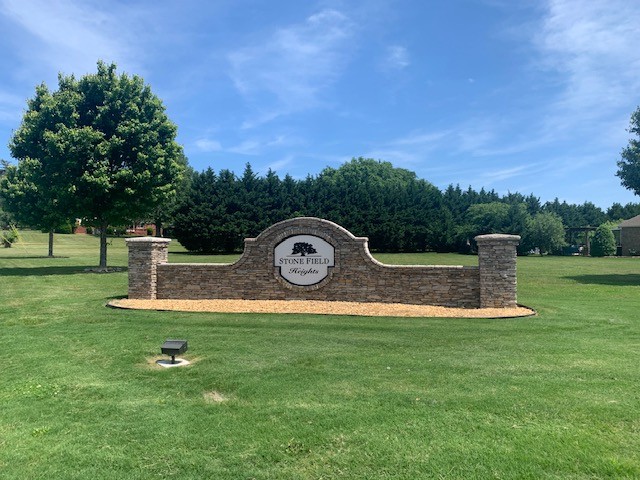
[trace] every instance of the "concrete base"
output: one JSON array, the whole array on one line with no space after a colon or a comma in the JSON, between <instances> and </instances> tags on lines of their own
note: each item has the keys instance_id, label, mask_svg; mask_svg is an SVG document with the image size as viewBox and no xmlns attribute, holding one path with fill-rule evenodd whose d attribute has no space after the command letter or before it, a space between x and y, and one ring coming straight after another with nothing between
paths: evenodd
<instances>
[{"instance_id":1,"label":"concrete base","mask_svg":"<svg viewBox=\"0 0 640 480\"><path fill-rule=\"evenodd\" d=\"M167 368L175 367L186 366L190 364L190 362L184 359L176 358L174 363L172 363L170 359L161 359L156 361L156 365L157 364L162 367Z\"/></svg>"}]
</instances>

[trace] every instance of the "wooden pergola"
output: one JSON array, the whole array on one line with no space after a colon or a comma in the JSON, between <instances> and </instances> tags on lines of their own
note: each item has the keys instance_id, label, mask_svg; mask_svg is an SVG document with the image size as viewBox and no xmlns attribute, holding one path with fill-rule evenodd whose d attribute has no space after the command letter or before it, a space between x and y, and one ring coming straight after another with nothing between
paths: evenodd
<instances>
[{"instance_id":1,"label":"wooden pergola","mask_svg":"<svg viewBox=\"0 0 640 480\"><path fill-rule=\"evenodd\" d=\"M570 227L566 228L570 241L570 243L574 243L575 238L576 234L585 232L585 252L582 254L588 256L590 255L590 232L597 230L597 227L587 226L582 227Z\"/></svg>"}]
</instances>

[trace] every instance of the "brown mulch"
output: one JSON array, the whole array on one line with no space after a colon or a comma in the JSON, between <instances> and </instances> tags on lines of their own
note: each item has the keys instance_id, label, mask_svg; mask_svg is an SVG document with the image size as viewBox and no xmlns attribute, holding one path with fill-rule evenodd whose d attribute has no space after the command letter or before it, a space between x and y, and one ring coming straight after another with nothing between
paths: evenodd
<instances>
[{"instance_id":1,"label":"brown mulch","mask_svg":"<svg viewBox=\"0 0 640 480\"><path fill-rule=\"evenodd\" d=\"M467 318L500 318L521 317L534 315L535 311L526 307L520 306L513 308L481 308L473 309L420 305L377 303L367 303L323 301L273 300L264 301L259 300L159 300L116 299L111 301L107 304L115 308L193 312L242 313L285 313L375 316L412 317L444 317Z\"/></svg>"}]
</instances>

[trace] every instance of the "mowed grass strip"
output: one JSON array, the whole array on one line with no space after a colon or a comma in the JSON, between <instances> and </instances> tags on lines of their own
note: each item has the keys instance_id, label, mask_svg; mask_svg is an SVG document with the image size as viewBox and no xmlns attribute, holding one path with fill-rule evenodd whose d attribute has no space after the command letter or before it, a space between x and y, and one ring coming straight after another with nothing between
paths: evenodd
<instances>
[{"instance_id":1,"label":"mowed grass strip","mask_svg":"<svg viewBox=\"0 0 640 480\"><path fill-rule=\"evenodd\" d=\"M537 317L498 320L191 313L128 311L104 308L108 299L127 295L127 271L99 275L84 270L98 263L98 240L87 236L56 235L55 259L46 258L46 235L24 231L21 244L0 251L0 326L3 357L0 390L0 478L94 479L131 478L237 479L362 478L640 478L640 327L637 312L640 299L640 260L627 258L531 257L518 258L519 302L538 310ZM187 338L189 367L164 370L154 364L166 338ZM478 264L474 256L421 254L413 255L376 255L384 263L421 264ZM188 255L173 242L169 261L231 261L238 256L200 257ZM124 240L114 238L109 249L109 265L127 267Z\"/></svg>"}]
</instances>

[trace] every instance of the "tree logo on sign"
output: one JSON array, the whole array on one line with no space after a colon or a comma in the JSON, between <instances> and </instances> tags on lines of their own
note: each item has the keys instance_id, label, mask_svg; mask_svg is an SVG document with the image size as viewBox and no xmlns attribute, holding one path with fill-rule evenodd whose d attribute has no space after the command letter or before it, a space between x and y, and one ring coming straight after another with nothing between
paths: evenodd
<instances>
[{"instance_id":1,"label":"tree logo on sign","mask_svg":"<svg viewBox=\"0 0 640 480\"><path fill-rule=\"evenodd\" d=\"M298 242L293 245L292 255L302 254L300 255L304 257L307 254L313 254L317 253L316 249L314 248L312 244L304 242Z\"/></svg>"}]
</instances>

